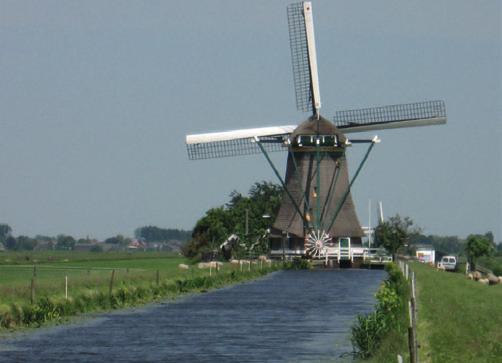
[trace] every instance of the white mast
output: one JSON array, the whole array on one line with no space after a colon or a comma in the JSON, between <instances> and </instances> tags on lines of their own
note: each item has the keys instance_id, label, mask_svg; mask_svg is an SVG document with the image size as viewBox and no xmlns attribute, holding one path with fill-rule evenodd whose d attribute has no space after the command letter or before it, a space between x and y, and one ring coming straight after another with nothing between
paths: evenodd
<instances>
[{"instance_id":1,"label":"white mast","mask_svg":"<svg viewBox=\"0 0 502 363\"><path fill-rule=\"evenodd\" d=\"M371 199L369 199L368 212L368 248L371 248L372 236L372 231L373 233L371 226Z\"/></svg>"},{"instance_id":2,"label":"white mast","mask_svg":"<svg viewBox=\"0 0 502 363\"><path fill-rule=\"evenodd\" d=\"M379 216L379 222L382 223L384 222L384 218L383 211L382 201L379 201L378 206L379 210L378 208Z\"/></svg>"}]
</instances>

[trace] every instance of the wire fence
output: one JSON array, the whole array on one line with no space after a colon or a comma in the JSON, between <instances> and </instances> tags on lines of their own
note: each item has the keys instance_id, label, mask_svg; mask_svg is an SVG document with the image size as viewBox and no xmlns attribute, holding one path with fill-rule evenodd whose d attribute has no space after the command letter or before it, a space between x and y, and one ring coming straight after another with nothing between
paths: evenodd
<instances>
[{"instance_id":1,"label":"wire fence","mask_svg":"<svg viewBox=\"0 0 502 363\"><path fill-rule=\"evenodd\" d=\"M209 276L216 276L222 271L232 271L249 272L271 267L270 263L259 260L240 260L238 264L224 264L220 262L203 263L196 265L179 264L164 268L152 268L106 267L56 266L44 265L0 265L0 305L7 305L13 303L35 303L38 298L44 296L60 299L67 299L88 291L107 293L111 294L113 289L123 286L142 286L159 285L160 281Z\"/></svg>"},{"instance_id":2,"label":"wire fence","mask_svg":"<svg viewBox=\"0 0 502 363\"><path fill-rule=\"evenodd\" d=\"M403 260L399 260L398 265L401 271L410 285L410 298L408 302L409 323L408 328L408 346L410 361L410 363L419 363L418 350L419 346L417 332L417 305L416 298L417 294L416 285L416 279L415 274L410 268L408 263ZM398 355L397 361L401 363L403 362L402 357Z\"/></svg>"}]
</instances>

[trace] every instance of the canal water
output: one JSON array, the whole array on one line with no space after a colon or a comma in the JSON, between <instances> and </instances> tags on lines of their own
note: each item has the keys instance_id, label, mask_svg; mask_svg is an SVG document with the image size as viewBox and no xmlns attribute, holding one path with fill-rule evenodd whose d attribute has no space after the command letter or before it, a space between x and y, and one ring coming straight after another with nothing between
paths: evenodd
<instances>
[{"instance_id":1,"label":"canal water","mask_svg":"<svg viewBox=\"0 0 502 363\"><path fill-rule=\"evenodd\" d=\"M276 272L262 279L202 294L183 297L174 302L168 302L99 315L82 322L40 329L11 338L0 339L0 362L277 362L328 362L347 358L352 350L350 342L350 328L357 314L371 311L375 303L374 294L386 273L378 270L345 269L340 270L288 271Z\"/></svg>"}]
</instances>

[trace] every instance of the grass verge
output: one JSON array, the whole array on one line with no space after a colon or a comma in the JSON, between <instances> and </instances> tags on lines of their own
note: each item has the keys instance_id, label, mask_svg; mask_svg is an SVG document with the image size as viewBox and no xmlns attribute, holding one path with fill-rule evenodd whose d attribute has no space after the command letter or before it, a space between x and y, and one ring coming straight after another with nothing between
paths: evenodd
<instances>
[{"instance_id":1,"label":"grass verge","mask_svg":"<svg viewBox=\"0 0 502 363\"><path fill-rule=\"evenodd\" d=\"M411 267L416 272L418 308L418 337L421 348L419 352L420 361L444 363L451 362L502 362L502 285L486 286L474 281L468 280L461 274L440 272L426 265L415 263Z\"/></svg>"}]
</instances>

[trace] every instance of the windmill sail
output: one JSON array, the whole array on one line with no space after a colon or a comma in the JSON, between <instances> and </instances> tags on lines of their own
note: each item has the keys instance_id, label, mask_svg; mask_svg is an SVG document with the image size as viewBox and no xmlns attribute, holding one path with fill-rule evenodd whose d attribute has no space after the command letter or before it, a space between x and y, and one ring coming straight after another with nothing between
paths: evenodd
<instances>
[{"instance_id":1,"label":"windmill sail","mask_svg":"<svg viewBox=\"0 0 502 363\"><path fill-rule=\"evenodd\" d=\"M297 110L305 112L313 111L317 114L321 106L318 76L314 33L313 22L312 7L310 2L292 3L287 8L288 22L292 62L296 99Z\"/></svg>"},{"instance_id":2,"label":"windmill sail","mask_svg":"<svg viewBox=\"0 0 502 363\"><path fill-rule=\"evenodd\" d=\"M344 133L348 133L407 127L426 126L446 123L446 111L444 102L439 100L414 103L392 105L336 112L333 119L336 126Z\"/></svg>"},{"instance_id":3,"label":"windmill sail","mask_svg":"<svg viewBox=\"0 0 502 363\"><path fill-rule=\"evenodd\" d=\"M186 136L186 142L189 159L192 160L228 157L261 153L261 151L254 141L254 137L259 137L265 149L270 152L285 150L284 143L288 135L297 127L294 125L257 128L199 134L189 135Z\"/></svg>"}]
</instances>

